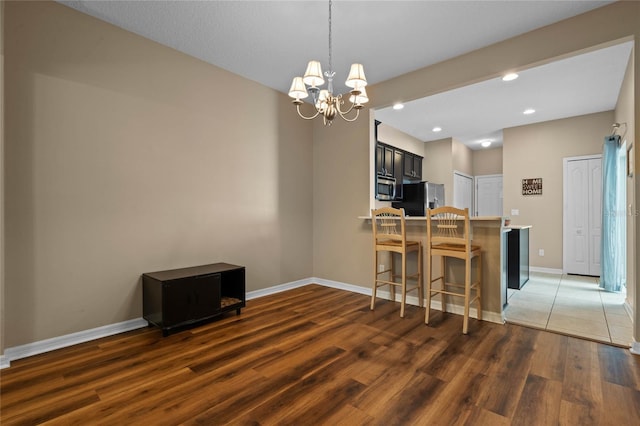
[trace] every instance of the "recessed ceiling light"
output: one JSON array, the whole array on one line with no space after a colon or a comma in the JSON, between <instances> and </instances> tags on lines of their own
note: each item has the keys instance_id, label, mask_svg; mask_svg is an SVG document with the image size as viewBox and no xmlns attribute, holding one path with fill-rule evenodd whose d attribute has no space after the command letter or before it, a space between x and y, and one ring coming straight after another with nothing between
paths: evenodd
<instances>
[{"instance_id":1,"label":"recessed ceiling light","mask_svg":"<svg viewBox=\"0 0 640 426\"><path fill-rule=\"evenodd\" d=\"M535 113L537 111L534 109L530 108L525 110L524 109L523 114L528 115Z\"/></svg>"},{"instance_id":2,"label":"recessed ceiling light","mask_svg":"<svg viewBox=\"0 0 640 426\"><path fill-rule=\"evenodd\" d=\"M505 75L502 78L503 81L511 81L517 79L519 75L516 73L509 73Z\"/></svg>"},{"instance_id":3,"label":"recessed ceiling light","mask_svg":"<svg viewBox=\"0 0 640 426\"><path fill-rule=\"evenodd\" d=\"M486 140L481 141L481 146L486 148L490 146L492 142L492 140L488 139Z\"/></svg>"},{"instance_id":4,"label":"recessed ceiling light","mask_svg":"<svg viewBox=\"0 0 640 426\"><path fill-rule=\"evenodd\" d=\"M404 105L401 103L397 103L393 105L393 109L396 110L400 110L404 108Z\"/></svg>"},{"instance_id":5,"label":"recessed ceiling light","mask_svg":"<svg viewBox=\"0 0 640 426\"><path fill-rule=\"evenodd\" d=\"M431 130L434 132L439 132L443 129L440 127L435 127Z\"/></svg>"}]
</instances>

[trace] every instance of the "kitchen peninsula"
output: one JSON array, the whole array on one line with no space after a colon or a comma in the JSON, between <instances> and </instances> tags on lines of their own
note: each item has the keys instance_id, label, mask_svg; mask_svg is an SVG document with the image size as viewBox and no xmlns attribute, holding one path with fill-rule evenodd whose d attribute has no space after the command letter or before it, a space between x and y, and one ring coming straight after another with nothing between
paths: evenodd
<instances>
[{"instance_id":1,"label":"kitchen peninsula","mask_svg":"<svg viewBox=\"0 0 640 426\"><path fill-rule=\"evenodd\" d=\"M504 220L499 216L470 217L472 237L473 243L482 246L482 296L483 320L500 323L504 323L503 308L507 301L506 260L506 236L511 230L503 226ZM421 242L424 248L427 242L426 217L408 216L405 220L407 239ZM464 282L464 262L453 259L449 264L448 276L455 282ZM462 304L454 304L454 298L449 297L447 301L447 310L458 314L462 313ZM371 229L371 216L359 216L363 221L363 226ZM432 300L432 309L441 310L439 296L436 300ZM415 268L415 256L409 256L409 269ZM440 262L434 262L434 277L440 270ZM471 308L471 317L476 317L475 309ZM423 259L426 271L427 258ZM475 261L473 265L475 275ZM426 275L424 281L426 289Z\"/></svg>"}]
</instances>

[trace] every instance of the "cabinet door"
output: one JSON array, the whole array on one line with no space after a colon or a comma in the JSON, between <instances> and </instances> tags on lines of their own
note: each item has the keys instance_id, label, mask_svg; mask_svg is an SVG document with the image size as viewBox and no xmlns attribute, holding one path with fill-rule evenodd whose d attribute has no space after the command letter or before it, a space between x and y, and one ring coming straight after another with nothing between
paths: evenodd
<instances>
[{"instance_id":1,"label":"cabinet door","mask_svg":"<svg viewBox=\"0 0 640 426\"><path fill-rule=\"evenodd\" d=\"M220 274L212 274L210 275L191 277L167 281L163 285L163 327L169 327L183 323L200 319L213 315L220 309Z\"/></svg>"},{"instance_id":2,"label":"cabinet door","mask_svg":"<svg viewBox=\"0 0 640 426\"><path fill-rule=\"evenodd\" d=\"M403 167L405 152L398 150L394 150L394 176L396 180L395 191L395 200L403 200Z\"/></svg>"},{"instance_id":3,"label":"cabinet door","mask_svg":"<svg viewBox=\"0 0 640 426\"><path fill-rule=\"evenodd\" d=\"M379 175L384 175L384 146L380 144L376 144L376 174Z\"/></svg>"},{"instance_id":4,"label":"cabinet door","mask_svg":"<svg viewBox=\"0 0 640 426\"><path fill-rule=\"evenodd\" d=\"M383 173L387 176L394 176L394 151L395 151L392 147L388 146L384 146L384 165L385 173Z\"/></svg>"},{"instance_id":5,"label":"cabinet door","mask_svg":"<svg viewBox=\"0 0 640 426\"><path fill-rule=\"evenodd\" d=\"M405 152L404 159L403 171L403 175L408 178L413 178L413 156L411 153Z\"/></svg>"},{"instance_id":6,"label":"cabinet door","mask_svg":"<svg viewBox=\"0 0 640 426\"><path fill-rule=\"evenodd\" d=\"M422 157L411 153L405 152L404 157L404 169L403 173L404 177L408 178L413 181L417 181L421 180L422 176Z\"/></svg>"},{"instance_id":7,"label":"cabinet door","mask_svg":"<svg viewBox=\"0 0 640 426\"><path fill-rule=\"evenodd\" d=\"M191 307L191 314L193 318L204 318L215 314L220 310L221 304L221 276L219 273L211 274L193 277L193 294L194 302Z\"/></svg>"},{"instance_id":8,"label":"cabinet door","mask_svg":"<svg viewBox=\"0 0 640 426\"><path fill-rule=\"evenodd\" d=\"M413 167L414 177L418 180L422 180L422 163L423 157L413 155Z\"/></svg>"}]
</instances>

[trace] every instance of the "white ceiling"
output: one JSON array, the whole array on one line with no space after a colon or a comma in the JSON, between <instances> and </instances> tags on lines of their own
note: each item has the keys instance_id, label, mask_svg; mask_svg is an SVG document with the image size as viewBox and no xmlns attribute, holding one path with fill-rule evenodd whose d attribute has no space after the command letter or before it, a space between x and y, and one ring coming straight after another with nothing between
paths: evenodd
<instances>
[{"instance_id":1,"label":"white ceiling","mask_svg":"<svg viewBox=\"0 0 640 426\"><path fill-rule=\"evenodd\" d=\"M502 129L510 127L611 110L615 108L631 51L634 42L627 42L610 47L556 61L520 72L516 80L505 82L497 78L406 103L404 109L396 111L389 107L376 111L376 119L424 141L453 137L464 143L472 149L481 149L481 140L492 140L491 148L502 144ZM523 114L524 109L535 109L535 113L530 115ZM431 131L436 126L443 129L439 132Z\"/></svg>"},{"instance_id":2,"label":"white ceiling","mask_svg":"<svg viewBox=\"0 0 640 426\"><path fill-rule=\"evenodd\" d=\"M171 1L59 0L65 5L285 93L293 77L302 74L309 59L319 59L326 70L328 66L328 1ZM333 0L333 67L336 72L336 92L347 92L343 83L351 62L363 62L369 83L374 84L600 7L613 1L513 1L367 1ZM435 117L444 129L435 139L454 137L473 145L473 139L522 122L506 116L520 113L524 107L537 108L536 118L551 119L611 109L612 96L616 98L620 85L620 65L630 49L621 47L599 55L595 52L581 59L575 58L522 72L520 78L509 85L500 81L490 81L408 104L401 112L408 116L416 114L417 120L382 111L376 112L390 124L423 140L433 140L431 119ZM569 95L552 96L570 82L573 88ZM515 94L514 90L524 90L525 95ZM501 107L494 111L487 106Z\"/></svg>"}]
</instances>

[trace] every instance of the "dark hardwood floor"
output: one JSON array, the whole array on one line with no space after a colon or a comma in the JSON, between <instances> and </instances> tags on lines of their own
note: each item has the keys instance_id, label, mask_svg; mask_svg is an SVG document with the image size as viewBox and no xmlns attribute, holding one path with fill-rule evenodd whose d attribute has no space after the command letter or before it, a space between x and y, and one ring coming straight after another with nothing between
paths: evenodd
<instances>
[{"instance_id":1,"label":"dark hardwood floor","mask_svg":"<svg viewBox=\"0 0 640 426\"><path fill-rule=\"evenodd\" d=\"M315 285L311 285L248 302L240 317L230 313L221 320L163 338L159 328L146 328L12 362L11 367L0 372L0 424L105 425L245 424L338 425L458 425L638 425L640 417L640 358L625 349L513 325L471 321L469 335L461 335L461 316L434 314L431 326L424 325L424 309L407 305L406 319L399 318L399 304L379 301L375 311L369 311L369 297Z\"/></svg>"}]
</instances>

